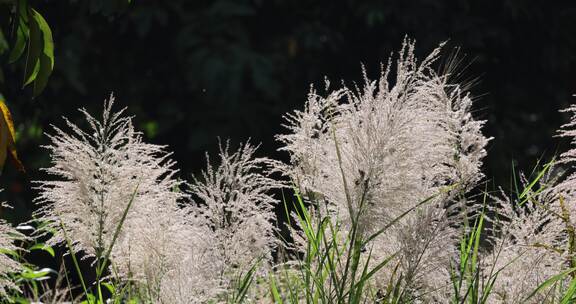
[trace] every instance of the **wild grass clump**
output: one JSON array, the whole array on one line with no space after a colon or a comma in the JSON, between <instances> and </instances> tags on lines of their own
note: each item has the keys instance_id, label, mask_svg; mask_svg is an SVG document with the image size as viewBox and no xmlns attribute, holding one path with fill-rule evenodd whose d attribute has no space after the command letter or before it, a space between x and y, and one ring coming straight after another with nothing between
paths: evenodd
<instances>
[{"instance_id":1,"label":"wild grass clump","mask_svg":"<svg viewBox=\"0 0 576 304\"><path fill-rule=\"evenodd\" d=\"M20 291L19 286L12 279L11 274L23 271L25 267L14 258L19 248L16 246L15 241L23 238L23 235L5 221L0 219L0 296L7 296L9 291Z\"/></svg>"},{"instance_id":2,"label":"wild grass clump","mask_svg":"<svg viewBox=\"0 0 576 304\"><path fill-rule=\"evenodd\" d=\"M303 110L288 115L288 134L277 136L291 156L291 162L283 168L301 191L304 199L312 202L321 219L327 216L339 219L339 224L334 226L344 235L351 231L352 219L356 217L359 237L371 240L365 245L369 252L372 267L393 256L393 260L377 273L372 281L380 289L384 290L391 279L399 275L408 297L425 298L431 301L445 297L450 280L449 265L456 253L460 227L470 207L466 194L482 177L480 169L488 140L480 131L484 122L473 119L470 113L472 99L456 85L449 83L450 76L436 73L431 67L438 57L441 49L436 49L420 63L414 57L414 43L406 40L395 65L395 75L392 77L392 60L382 71L379 79L372 81L364 74L364 87L352 89L346 87L333 91L322 97L313 89ZM435 197L409 214L402 215L415 205L431 196ZM380 233L372 238L368 237L393 221L397 222L384 233ZM360 203L365 210L360 212Z\"/></svg>"},{"instance_id":3,"label":"wild grass clump","mask_svg":"<svg viewBox=\"0 0 576 304\"><path fill-rule=\"evenodd\" d=\"M247 142L232 150L228 141L221 145L216 163L207 155L207 168L188 182L180 176L166 147L146 143L123 110L113 111L113 97L105 102L102 117L98 119L82 110L88 129L66 121L67 129L54 127L46 147L52 160L46 180L37 182L39 208L33 220L16 228L0 221L0 297L9 303L232 303L573 303L576 291L576 177L572 168L576 151L572 149L526 176L514 177L513 189L488 191L483 184L482 163L490 139L482 134L483 121L472 117L473 99L464 87L452 82L451 68L440 74L433 66L440 56L440 46L420 62L416 59L413 42L406 39L396 61L389 60L376 80L371 80L365 70L363 84L332 89L327 80L324 95L312 88L303 109L286 115L286 133L277 136L282 151L288 152L289 163L256 156L258 147ZM26 262L27 253L37 249L48 253L63 266L56 271ZM576 106L565 110L573 114L571 122L561 127L558 136L569 137L575 145ZM276 218L277 210L284 210L286 223Z\"/></svg>"}]
</instances>

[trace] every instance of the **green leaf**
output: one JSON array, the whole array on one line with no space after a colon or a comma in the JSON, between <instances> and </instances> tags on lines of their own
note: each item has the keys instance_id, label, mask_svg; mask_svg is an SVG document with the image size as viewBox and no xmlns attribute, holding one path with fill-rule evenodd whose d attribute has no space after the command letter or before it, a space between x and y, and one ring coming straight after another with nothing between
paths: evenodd
<instances>
[{"instance_id":1,"label":"green leaf","mask_svg":"<svg viewBox=\"0 0 576 304\"><path fill-rule=\"evenodd\" d=\"M542 283L527 296L523 301L527 301L543 290L549 287L559 281L562 280L568 276L573 272L576 271L576 268L571 268L559 274L553 276L549 278Z\"/></svg>"},{"instance_id":2,"label":"green leaf","mask_svg":"<svg viewBox=\"0 0 576 304\"><path fill-rule=\"evenodd\" d=\"M233 303L243 303L249 288L252 283L254 278L254 274L261 259L258 259L252 266L248 271L246 274L242 275L239 281L239 285L237 287L237 293L233 299Z\"/></svg>"},{"instance_id":3,"label":"green leaf","mask_svg":"<svg viewBox=\"0 0 576 304\"><path fill-rule=\"evenodd\" d=\"M50 273L56 273L55 271L49 268L43 268L39 270L31 270L22 272L21 277L25 279L38 281L40 280L44 280L49 278L47 275Z\"/></svg>"},{"instance_id":4,"label":"green leaf","mask_svg":"<svg viewBox=\"0 0 576 304\"><path fill-rule=\"evenodd\" d=\"M111 294L113 294L115 293L115 288L113 284L104 282L100 284L107 288L108 290Z\"/></svg>"},{"instance_id":5,"label":"green leaf","mask_svg":"<svg viewBox=\"0 0 576 304\"><path fill-rule=\"evenodd\" d=\"M36 79L33 86L33 97L37 97L45 88L52 71L53 64L53 60L52 60L47 56L43 53L40 55L39 70Z\"/></svg>"},{"instance_id":6,"label":"green leaf","mask_svg":"<svg viewBox=\"0 0 576 304\"><path fill-rule=\"evenodd\" d=\"M271 275L270 284L270 290L274 303L279 303L279 304L283 303L283 302L277 287L275 278L272 276Z\"/></svg>"},{"instance_id":7,"label":"green leaf","mask_svg":"<svg viewBox=\"0 0 576 304\"><path fill-rule=\"evenodd\" d=\"M60 221L60 226L65 238L67 246L76 270L82 287L83 292L87 299L89 299L89 295L90 295L87 290L86 285L84 281L83 275L81 270L73 248L71 240L69 239L62 221Z\"/></svg>"},{"instance_id":8,"label":"green leaf","mask_svg":"<svg viewBox=\"0 0 576 304\"><path fill-rule=\"evenodd\" d=\"M570 283L569 287L565 293L562 299L561 304L566 304L573 303L575 292L576 294L576 279L572 279Z\"/></svg>"},{"instance_id":9,"label":"green leaf","mask_svg":"<svg viewBox=\"0 0 576 304\"><path fill-rule=\"evenodd\" d=\"M39 70L36 79L34 83L33 94L34 97L38 96L44 89L53 70L54 62L54 46L51 29L44 18L35 10L31 8L31 16L34 21L33 23L37 24L42 36L42 51L39 58Z\"/></svg>"},{"instance_id":10,"label":"green leaf","mask_svg":"<svg viewBox=\"0 0 576 304\"><path fill-rule=\"evenodd\" d=\"M14 301L14 303L23 304L29 304L31 303L30 300L27 299L23 297L17 296L18 297L14 297L9 300Z\"/></svg>"},{"instance_id":11,"label":"green leaf","mask_svg":"<svg viewBox=\"0 0 576 304\"><path fill-rule=\"evenodd\" d=\"M36 78L40 69L40 55L42 52L42 36L40 30L39 24L37 23L35 18L30 18L30 23L28 45L28 52L27 52L23 86L26 86L34 81ZM33 16L32 10L29 11L29 16Z\"/></svg>"},{"instance_id":12,"label":"green leaf","mask_svg":"<svg viewBox=\"0 0 576 304\"><path fill-rule=\"evenodd\" d=\"M29 37L30 32L28 27L25 22L25 21L19 18L18 25L15 32L16 38L14 45L13 45L9 55L8 62L9 64L16 62L22 55L25 49L26 43Z\"/></svg>"},{"instance_id":13,"label":"green leaf","mask_svg":"<svg viewBox=\"0 0 576 304\"><path fill-rule=\"evenodd\" d=\"M42 243L39 243L34 245L29 248L29 251L38 250L44 251L48 253L53 257L55 257L55 253L54 249L50 246L46 244Z\"/></svg>"},{"instance_id":14,"label":"green leaf","mask_svg":"<svg viewBox=\"0 0 576 304\"><path fill-rule=\"evenodd\" d=\"M528 195L533 188L536 184L544 175L550 168L553 165L554 161L552 160L543 167L534 180L531 181L525 188L518 198L519 200L523 200L519 203L520 206L524 204L530 198Z\"/></svg>"},{"instance_id":15,"label":"green leaf","mask_svg":"<svg viewBox=\"0 0 576 304\"><path fill-rule=\"evenodd\" d=\"M86 296L87 299L79 303L82 304L90 304L97 303L97 298L93 294L90 293L86 294Z\"/></svg>"},{"instance_id":16,"label":"green leaf","mask_svg":"<svg viewBox=\"0 0 576 304\"><path fill-rule=\"evenodd\" d=\"M17 251L9 249L1 248L0 249L0 254L2 254L14 257L19 257L19 255Z\"/></svg>"}]
</instances>

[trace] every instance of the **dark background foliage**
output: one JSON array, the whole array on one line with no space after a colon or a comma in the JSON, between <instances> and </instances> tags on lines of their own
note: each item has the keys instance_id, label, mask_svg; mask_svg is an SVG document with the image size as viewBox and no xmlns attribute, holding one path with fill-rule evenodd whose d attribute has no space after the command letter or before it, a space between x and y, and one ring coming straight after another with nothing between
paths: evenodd
<instances>
[{"instance_id":1,"label":"dark background foliage","mask_svg":"<svg viewBox=\"0 0 576 304\"><path fill-rule=\"evenodd\" d=\"M286 160L286 155L276 152L275 134L282 132L282 114L302 107L311 83L322 87L325 75L335 83L343 80L347 83L361 80L361 63L365 64L369 75L374 78L389 55L399 49L405 35L417 40L417 53L421 58L443 41L448 40L445 56L459 46L463 72L459 80L476 80L470 91L477 99L475 117L488 120L484 133L495 138L490 144L485 167L487 179L495 184L507 185L513 160L522 169L529 170L543 154L549 157L557 152L560 142L552 136L557 128L568 119L557 111L573 102L576 89L576 5L573 1L487 0L483 1L437 0L390 1L248 0L206 0L134 1L129 5L120 1L77 1L39 0L30 2L46 19L52 28L55 46L55 67L46 89L39 97L32 99L28 89L21 90L22 70L15 65L5 71L6 83L1 89L13 114L18 134L17 147L28 172L24 176L8 165L2 176L3 199L11 202L16 208L10 213L20 219L27 218L33 208L34 186L30 181L45 178L39 169L49 164L48 153L39 146L48 142L42 132L50 131L50 124L63 125L62 115L80 121L77 108L84 107L93 113L100 113L103 101L112 91L117 98L116 108L126 107L149 141L169 146L181 168L181 176L187 179L205 165L204 151L217 152L217 136L237 142L248 140L262 143L260 154Z\"/></svg>"}]
</instances>

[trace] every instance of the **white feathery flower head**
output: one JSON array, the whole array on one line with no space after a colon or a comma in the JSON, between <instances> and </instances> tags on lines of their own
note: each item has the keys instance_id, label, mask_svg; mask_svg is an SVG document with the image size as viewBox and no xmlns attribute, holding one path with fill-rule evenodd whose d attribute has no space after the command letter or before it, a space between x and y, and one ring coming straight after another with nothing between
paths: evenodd
<instances>
[{"instance_id":1,"label":"white feathery flower head","mask_svg":"<svg viewBox=\"0 0 576 304\"><path fill-rule=\"evenodd\" d=\"M576 172L573 170L569 170L570 174L553 186L553 187L549 192L555 196L555 202L558 203L559 196L563 198L569 211L571 219L571 225L576 227ZM561 154L558 163L573 169L576 163L576 104L574 104L560 112L566 112L571 114L570 122L561 126L560 130L558 130L558 136L561 137L569 138L571 141L572 148Z\"/></svg>"},{"instance_id":2,"label":"white feathery flower head","mask_svg":"<svg viewBox=\"0 0 576 304\"><path fill-rule=\"evenodd\" d=\"M523 175L522 182L526 190L522 204L509 198L504 193L494 199L498 217L502 218L501 223L496 225L498 234L494 239L494 248L486 260L486 265L501 270L491 298L495 303L525 303L524 298L547 280L575 266L576 248L572 241L576 236L576 174L572 170L576 156L576 149L573 148L561 154L559 160L548 168L544 175L538 179L537 191L532 188L537 186L530 184ZM572 114L570 122L561 126L557 136L570 138L573 146L576 142L576 104L562 111ZM563 290L553 288L543 288L533 296L528 303L544 303L545 299L556 298ZM562 279L564 284L568 284L570 277ZM555 169L563 166L568 168Z\"/></svg>"},{"instance_id":3,"label":"white feathery flower head","mask_svg":"<svg viewBox=\"0 0 576 304\"><path fill-rule=\"evenodd\" d=\"M367 233L378 230L423 200L439 193L449 185L453 190L446 194L440 195L429 204L410 214L397 224L395 228L373 241L373 254L383 258L402 248L401 267L404 273L411 272L413 278L421 278L426 265L446 265L453 252L447 252L458 233L451 228L450 223L458 221L449 217L448 211L463 207L456 195L465 193L482 178L480 167L486 154L485 147L489 140L481 132L484 121L474 120L470 113L473 99L458 86L448 82L449 75L436 73L431 66L439 58L440 48L436 49L419 64L414 56L414 42L406 40L397 59L394 79L390 81L392 61L384 68L378 81L370 80L364 71L364 86L353 90L345 87L331 92L324 98L312 88L303 111L296 111L286 116L289 133L276 136L284 146L280 149L289 152L291 159L290 165L281 167L300 188L306 199L327 205L327 211L335 214L346 224L350 224L350 216L356 212L361 201L366 208L360 219L361 229ZM426 240L405 236L417 234L430 225L435 225L434 234L426 234ZM448 272L444 271L443 279L449 280ZM443 280L430 276L430 282Z\"/></svg>"},{"instance_id":4,"label":"white feathery flower head","mask_svg":"<svg viewBox=\"0 0 576 304\"><path fill-rule=\"evenodd\" d=\"M499 195L492 195L494 209L493 216L494 235L490 236L491 250L481 254L481 267L485 270L483 274L485 280L497 272L496 282L490 297L490 303L547 303L544 299L548 298L558 291L553 288L543 288L530 299L525 298L547 280L565 270L568 256L564 249L565 227L562 220L556 217L556 214L549 209L554 204L548 192L535 193L531 191L526 195L531 199L520 202L509 198L501 189ZM525 187L529 184L523 176L522 181Z\"/></svg>"},{"instance_id":5,"label":"white feathery flower head","mask_svg":"<svg viewBox=\"0 0 576 304\"><path fill-rule=\"evenodd\" d=\"M8 290L20 290L9 277L9 274L17 272L23 269L23 266L18 262L14 260L2 250L13 251L18 249L14 243L14 241L23 237L20 233L4 220L0 219L0 296L5 295Z\"/></svg>"},{"instance_id":6,"label":"white feathery flower head","mask_svg":"<svg viewBox=\"0 0 576 304\"><path fill-rule=\"evenodd\" d=\"M187 248L177 258L170 270L166 272L159 282L159 291L157 298L157 303L174 304L195 304L206 303L217 298L221 294L226 291L221 275L222 271L225 266L220 258L217 246L214 243L214 231L207 226L204 218L193 212L187 216L186 227L180 227L181 231L173 231L179 238L169 245L179 248Z\"/></svg>"},{"instance_id":7,"label":"white feathery flower head","mask_svg":"<svg viewBox=\"0 0 576 304\"><path fill-rule=\"evenodd\" d=\"M200 178L195 178L191 186L191 193L197 201L197 212L205 218L208 226L213 232L213 237L211 241L224 267L221 274L225 284L230 281L237 271L245 271L260 259L265 263L271 262L271 253L277 246L276 229L273 222L275 218L273 208L279 203L270 192L275 189L283 187L282 182L272 179L269 175L276 162L267 158L254 157L257 147L248 143L242 144L236 152L229 152L228 141L224 146L220 145L219 164L213 167L208 157L207 169L203 171Z\"/></svg>"},{"instance_id":8,"label":"white feathery flower head","mask_svg":"<svg viewBox=\"0 0 576 304\"><path fill-rule=\"evenodd\" d=\"M496 269L502 268L491 299L496 303L525 303L524 298L547 280L575 266L576 249L571 239L575 238L576 220L576 174L572 173L564 177L550 168L538 182L538 191L533 190L523 175L522 181L527 191L522 205L503 194L496 198L497 215L503 219L497 227L498 236L494 238L494 247L485 264ZM561 126L558 136L571 138L573 146L576 142L576 106L573 105L562 111L572 113L570 122ZM544 303L545 299L556 298L563 290L551 288L543 288L531 298L529 303ZM576 148L561 154L557 166L573 166L576 159ZM563 283L567 284L570 278L565 278Z\"/></svg>"},{"instance_id":9,"label":"white feathery flower head","mask_svg":"<svg viewBox=\"0 0 576 304\"><path fill-rule=\"evenodd\" d=\"M130 117L122 117L123 110L112 113L113 97L105 103L102 119L98 120L82 109L91 129L86 131L66 120L71 132L67 133L55 127L55 134L50 136L51 143L47 148L51 152L52 166L44 170L58 179L38 182L40 191L39 202L42 206L37 214L57 232L49 239L50 244L65 243L68 236L75 251L83 251L86 255L100 257L112 244L114 236L125 211L128 211L111 253L111 262L121 278L145 282L153 292L161 288L164 274L172 271L200 237L189 227L189 211L178 206L179 201L188 197L178 189L181 184L175 177L177 170L173 169L174 162L167 158L171 155L165 152L164 147L143 142L140 133L134 131Z\"/></svg>"},{"instance_id":10,"label":"white feathery flower head","mask_svg":"<svg viewBox=\"0 0 576 304\"><path fill-rule=\"evenodd\" d=\"M364 88L354 90L343 88L332 92L326 97L319 96L313 88L309 95L304 111L296 111L286 116L290 133L277 136L284 145L281 149L290 153L291 165L284 168L305 193L309 190L321 195L338 209L347 210L340 161L353 201L359 201L359 196L366 195L368 204L375 204L369 212L381 221L392 219L446 185L476 183L482 176L479 168L486 153L485 147L489 139L482 135L480 130L484 122L473 119L470 113L472 101L468 94L463 94L458 86L447 83L448 75L437 75L430 66L438 57L440 49L436 49L421 63L417 64L414 54L414 44L406 40L401 51L396 70L396 78L391 86L389 80L390 62L378 81L370 81L365 74ZM368 182L368 193L363 193L363 187ZM341 161L337 155L336 144L341 152Z\"/></svg>"}]
</instances>

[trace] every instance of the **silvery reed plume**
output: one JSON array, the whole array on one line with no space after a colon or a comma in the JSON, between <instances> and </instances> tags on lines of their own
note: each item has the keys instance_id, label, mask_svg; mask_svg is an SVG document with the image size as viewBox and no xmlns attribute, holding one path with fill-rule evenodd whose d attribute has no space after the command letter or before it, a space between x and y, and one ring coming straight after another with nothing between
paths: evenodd
<instances>
[{"instance_id":1,"label":"silvery reed plume","mask_svg":"<svg viewBox=\"0 0 576 304\"><path fill-rule=\"evenodd\" d=\"M96 263L108 256L111 261L110 273L123 280L130 280L145 287L148 298L160 301L161 295L170 298L182 281L189 283L187 293L198 299L213 296L219 285L212 276L214 259L206 242L202 240L210 237L210 231L203 228L189 208L180 208L179 202L187 200L188 195L178 189L183 184L174 177L177 172L164 147L143 142L140 133L134 130L130 117L122 116L124 111L112 112L113 97L105 102L103 114L100 121L81 109L91 129L83 130L66 119L70 132L54 127L55 134L49 136L51 144L46 147L51 152L52 166L44 170L58 179L38 182L40 193L38 201L41 206L37 214L40 220L46 222L55 232L49 240L48 244L65 244L69 240L74 251L96 258ZM197 270L184 276L174 276L181 268L183 260L197 266Z\"/></svg>"},{"instance_id":2,"label":"silvery reed plume","mask_svg":"<svg viewBox=\"0 0 576 304\"><path fill-rule=\"evenodd\" d=\"M441 294L450 285L449 264L455 253L452 249L460 233L459 229L466 206L465 193L477 184L483 176L480 170L485 153L485 146L489 140L480 131L485 121L475 120L471 114L472 99L459 85L450 83L450 73L439 74L431 67L440 55L440 46L418 64L414 53L414 42L405 40L392 73L392 60L384 67L378 80L370 80L364 70L364 86L352 89L345 87L330 91L328 80L326 84L327 96L322 96L312 87L303 110L286 115L288 134L278 135L283 150L289 152L291 161L280 169L288 174L307 200L316 205L321 215L332 214L342 221L344 231L363 203L365 210L359 218L362 231L367 234L378 230L426 198L436 196L433 201L419 208L398 222L394 227L371 242L372 258L375 263L398 252L399 256L372 281L382 289L389 280L395 265L399 266L398 272L403 274L406 288L414 291L414 296Z\"/></svg>"},{"instance_id":3,"label":"silvery reed plume","mask_svg":"<svg viewBox=\"0 0 576 304\"><path fill-rule=\"evenodd\" d=\"M213 242L215 235L204 220L197 215L186 217L187 227L181 227L175 237L181 237L181 240L173 240L178 247L173 249L167 248L168 252L173 256L175 263L164 274L161 279L155 302L169 304L187 304L206 303L214 300L227 292L227 285L220 275L225 266L220 258L217 246ZM170 251L176 249L176 252Z\"/></svg>"},{"instance_id":4,"label":"silvery reed plume","mask_svg":"<svg viewBox=\"0 0 576 304\"><path fill-rule=\"evenodd\" d=\"M491 240L491 250L481 256L481 262L485 272L481 274L486 277L493 273L498 272L497 278L489 299L489 303L557 303L554 299L557 295L558 290L547 288L527 299L529 295L547 280L567 269L566 261L568 254L564 251L565 245L565 226L561 219L556 218L555 214L546 208L553 206L545 193L535 193L530 190L527 194L528 199L512 199L503 192L493 196L496 208L493 212L495 218L494 223L496 237Z\"/></svg>"},{"instance_id":5,"label":"silvery reed plume","mask_svg":"<svg viewBox=\"0 0 576 304\"><path fill-rule=\"evenodd\" d=\"M262 264L261 269L265 269L272 261L272 253L279 244L276 233L274 208L278 205L279 201L273 197L271 191L284 187L283 183L270 177L278 163L266 157L254 157L257 147L248 143L242 144L235 152L231 152L227 141L224 145L220 144L219 160L217 165L211 164L207 154L207 167L199 178L195 178L191 186L191 193L198 203L197 213L202 215L213 232L211 242L215 248L217 255L224 267L221 270L222 279L229 284L240 271L245 271L255 263Z\"/></svg>"},{"instance_id":6,"label":"silvery reed plume","mask_svg":"<svg viewBox=\"0 0 576 304\"><path fill-rule=\"evenodd\" d=\"M7 222L0 219L0 296L6 295L7 290L18 290L18 288L13 281L10 279L9 274L22 270L23 266L18 262L12 259L12 257L7 253L10 251L19 250L13 242L24 237Z\"/></svg>"},{"instance_id":7,"label":"silvery reed plume","mask_svg":"<svg viewBox=\"0 0 576 304\"><path fill-rule=\"evenodd\" d=\"M524 189L517 199L511 199L503 193L495 197L496 214L500 222L496 230L498 237L494 238L493 249L486 263L497 269L502 268L491 299L496 303L555 303L560 302L567 287L575 276L576 260L576 208L576 174L574 170L576 135L576 106L573 105L563 111L572 115L569 123L562 125L557 136L570 138L573 148L561 154L558 161L549 163L542 170L539 178L533 181L522 178ZM549 284L546 288L542 288L528 299L526 298L548 280L563 273L564 277L554 284Z\"/></svg>"}]
</instances>

